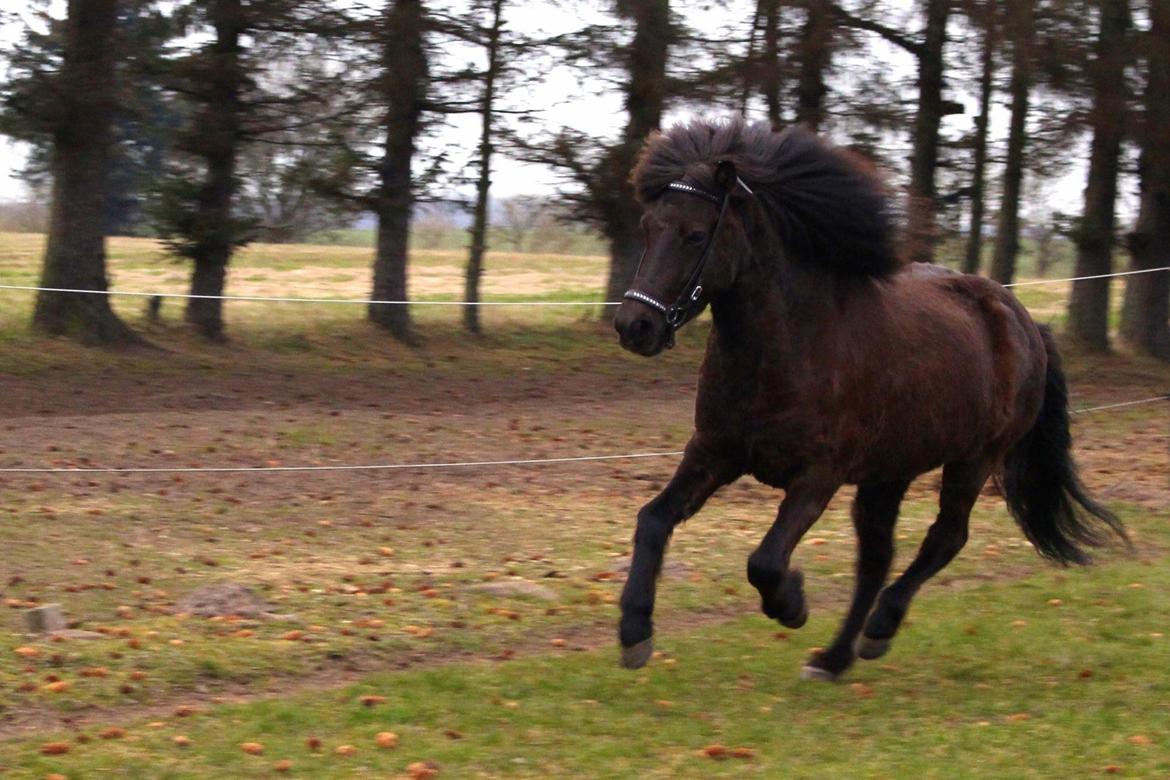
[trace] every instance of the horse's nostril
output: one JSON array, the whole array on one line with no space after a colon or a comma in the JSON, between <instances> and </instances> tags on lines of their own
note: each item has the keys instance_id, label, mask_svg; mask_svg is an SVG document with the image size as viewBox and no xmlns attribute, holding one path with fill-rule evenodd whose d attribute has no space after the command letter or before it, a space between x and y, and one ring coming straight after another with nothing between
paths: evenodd
<instances>
[{"instance_id":1,"label":"horse's nostril","mask_svg":"<svg viewBox=\"0 0 1170 780\"><path fill-rule=\"evenodd\" d=\"M633 340L637 340L641 338L650 330L651 326L650 322L644 318L638 318L631 323L628 330L628 337Z\"/></svg>"}]
</instances>

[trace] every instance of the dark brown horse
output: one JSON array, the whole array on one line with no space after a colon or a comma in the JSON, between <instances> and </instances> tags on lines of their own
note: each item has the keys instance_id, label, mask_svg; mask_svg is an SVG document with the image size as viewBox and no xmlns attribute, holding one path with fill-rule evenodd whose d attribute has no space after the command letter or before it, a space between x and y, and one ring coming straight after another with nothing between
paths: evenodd
<instances>
[{"instance_id":1,"label":"dark brown horse","mask_svg":"<svg viewBox=\"0 0 1170 780\"><path fill-rule=\"evenodd\" d=\"M746 473L786 492L775 521L747 562L747 578L760 593L763 613L794 629L808 619L800 571L789 565L793 550L842 484L858 485L851 515L860 544L853 601L835 642L807 662L805 677L834 680L859 656L870 660L886 652L918 589L953 559L966 542L969 513L987 479L999 479L1010 510L1039 553L1060 563L1084 563L1084 547L1103 544L1110 530L1125 538L1119 520L1086 496L1071 459L1066 386L1052 338L1003 287L989 280L922 264L901 265L892 248L891 219L882 185L862 163L799 128L782 133L736 120L719 123L696 121L650 137L632 177L644 209L645 255L614 321L624 348L651 357L673 343L673 332L709 303L714 322L699 380L694 433L672 480L638 515L631 568L621 601L622 663L636 669L650 658L655 583L672 529L698 511L713 493ZM900 503L912 479L941 465L940 510L912 564L883 591L893 555L893 534Z\"/></svg>"}]
</instances>

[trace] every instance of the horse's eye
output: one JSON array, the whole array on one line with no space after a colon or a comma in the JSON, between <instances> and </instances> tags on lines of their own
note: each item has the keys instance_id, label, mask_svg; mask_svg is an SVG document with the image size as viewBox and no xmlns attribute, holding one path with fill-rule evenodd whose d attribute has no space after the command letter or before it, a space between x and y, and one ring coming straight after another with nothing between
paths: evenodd
<instances>
[{"instance_id":1,"label":"horse's eye","mask_svg":"<svg viewBox=\"0 0 1170 780\"><path fill-rule=\"evenodd\" d=\"M707 236L705 232L701 231L692 231L685 236L684 243L691 246L700 246L705 243Z\"/></svg>"}]
</instances>

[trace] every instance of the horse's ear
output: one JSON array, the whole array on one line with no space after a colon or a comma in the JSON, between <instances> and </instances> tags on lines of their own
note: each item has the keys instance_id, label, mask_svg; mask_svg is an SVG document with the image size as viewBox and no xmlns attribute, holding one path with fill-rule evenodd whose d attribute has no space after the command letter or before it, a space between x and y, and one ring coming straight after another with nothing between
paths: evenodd
<instances>
[{"instance_id":1,"label":"horse's ear","mask_svg":"<svg viewBox=\"0 0 1170 780\"><path fill-rule=\"evenodd\" d=\"M732 191L736 185L738 177L734 163L727 160L722 160L716 165L714 177L716 186L719 192L723 193L727 193Z\"/></svg>"}]
</instances>

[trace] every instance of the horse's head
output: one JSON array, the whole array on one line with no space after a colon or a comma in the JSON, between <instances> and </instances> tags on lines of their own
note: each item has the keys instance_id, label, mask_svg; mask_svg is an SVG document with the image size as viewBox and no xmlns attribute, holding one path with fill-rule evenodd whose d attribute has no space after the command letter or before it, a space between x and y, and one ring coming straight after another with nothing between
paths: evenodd
<instances>
[{"instance_id":1,"label":"horse's head","mask_svg":"<svg viewBox=\"0 0 1170 780\"><path fill-rule=\"evenodd\" d=\"M735 277L736 242L743 240L741 226L730 204L734 196L752 193L738 178L734 165L724 160L715 167L713 187L682 181L671 182L656 198L645 202L642 221L645 249L632 283L617 311L614 324L624 348L645 356L652 356L673 345L675 331L699 313L713 296L730 286Z\"/></svg>"}]
</instances>

